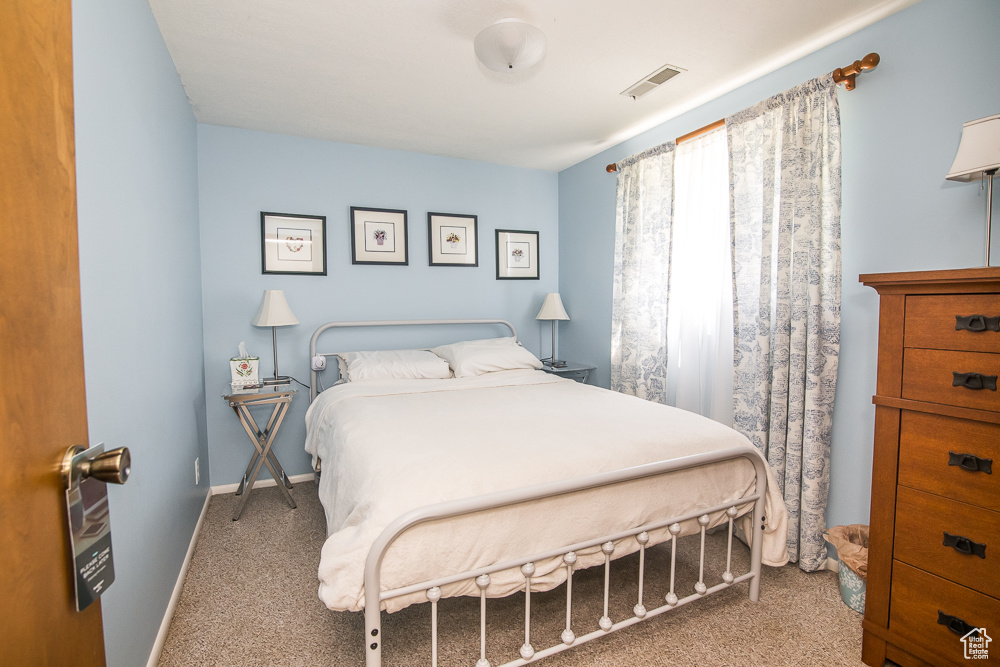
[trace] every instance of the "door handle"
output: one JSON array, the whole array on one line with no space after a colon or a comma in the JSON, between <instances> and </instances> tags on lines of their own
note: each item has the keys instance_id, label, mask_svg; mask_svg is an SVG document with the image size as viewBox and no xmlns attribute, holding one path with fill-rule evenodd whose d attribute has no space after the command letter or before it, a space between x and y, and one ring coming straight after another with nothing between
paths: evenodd
<instances>
[{"instance_id":1,"label":"door handle","mask_svg":"<svg viewBox=\"0 0 1000 667\"><path fill-rule=\"evenodd\" d=\"M108 483L123 484L129 479L131 463L130 453L127 447L123 447L99 454L91 458L73 459L88 448L81 445L69 447L63 457L62 472L65 487L70 490L83 479L94 478Z\"/></svg>"},{"instance_id":2,"label":"door handle","mask_svg":"<svg viewBox=\"0 0 1000 667\"><path fill-rule=\"evenodd\" d=\"M76 609L82 611L95 601L115 581L107 487L107 483L123 484L128 480L131 470L131 458L129 450L124 447L105 452L103 442L88 448L82 445L70 446L63 456L61 467L68 517L69 541L72 551L73 575Z\"/></svg>"}]
</instances>

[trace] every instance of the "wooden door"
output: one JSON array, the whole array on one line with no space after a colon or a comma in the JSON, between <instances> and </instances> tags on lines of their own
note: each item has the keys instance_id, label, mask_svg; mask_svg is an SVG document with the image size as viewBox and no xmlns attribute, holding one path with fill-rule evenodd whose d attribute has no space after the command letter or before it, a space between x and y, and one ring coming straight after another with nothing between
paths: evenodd
<instances>
[{"instance_id":1,"label":"wooden door","mask_svg":"<svg viewBox=\"0 0 1000 667\"><path fill-rule=\"evenodd\" d=\"M76 613L65 503L58 466L63 452L71 445L88 443L80 307L78 247L77 240L70 0L1 0L0 5L0 249L0 542L4 553L0 573L0 663L12 665L68 665L87 667L105 664L100 602Z\"/></svg>"}]
</instances>

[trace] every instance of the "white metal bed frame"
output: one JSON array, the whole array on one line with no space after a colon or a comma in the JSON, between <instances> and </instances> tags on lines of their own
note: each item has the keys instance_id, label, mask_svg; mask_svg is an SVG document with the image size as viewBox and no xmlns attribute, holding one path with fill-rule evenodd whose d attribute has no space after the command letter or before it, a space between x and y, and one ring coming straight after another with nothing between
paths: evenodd
<instances>
[{"instance_id":1,"label":"white metal bed frame","mask_svg":"<svg viewBox=\"0 0 1000 667\"><path fill-rule=\"evenodd\" d=\"M759 598L765 499L767 483L766 463L757 450L731 448L612 471L425 506L402 515L386 527L370 549L364 573L366 667L382 667L381 603L386 600L423 591L431 605L431 658L433 667L437 667L438 655L437 604L441 597L441 586L465 580L474 580L480 591L480 655L475 667L491 667L486 655L486 602L491 573L518 567L525 579L525 633L519 659L504 663L501 667L524 665L656 616L749 579L749 598L756 602ZM755 492L751 495L691 513L662 519L560 548L390 590L381 591L381 564L389 547L406 531L425 522L492 510L521 503L623 483L745 457L754 467L756 478ZM537 651L531 642L531 578L535 570L534 561L560 556L566 568L566 624L557 643ZM577 551L600 545L605 558L603 615L598 621L598 629L578 637L572 628L572 577ZM631 617L615 622L608 616L611 558L618 540L635 538L639 545L638 599ZM645 549L649 539L649 532L665 528L670 534L671 558L668 592L662 605L647 610L643 594L645 575ZM675 586L677 541L682 522L694 519L700 524L699 578L691 595L678 597ZM728 537L725 569L722 583L709 587L705 583L705 537L710 514L725 510L728 520ZM334 356L340 353L319 353L316 346L320 335L331 328L377 326L503 324L516 339L515 326L504 320L438 320L331 322L323 325L314 332L310 342L310 356ZM731 569L734 522L741 508L751 503L753 507L750 570L742 575L734 575ZM317 396L318 371L311 374L311 400Z\"/></svg>"}]
</instances>

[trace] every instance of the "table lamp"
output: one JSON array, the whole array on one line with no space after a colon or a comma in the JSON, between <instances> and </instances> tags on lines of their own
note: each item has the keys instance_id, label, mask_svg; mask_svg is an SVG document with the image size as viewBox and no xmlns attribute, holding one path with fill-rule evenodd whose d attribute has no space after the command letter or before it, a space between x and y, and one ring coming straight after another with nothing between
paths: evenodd
<instances>
[{"instance_id":1,"label":"table lamp","mask_svg":"<svg viewBox=\"0 0 1000 667\"><path fill-rule=\"evenodd\" d=\"M282 290L265 290L260 307L251 324L258 327L272 327L272 333L274 364L274 378L261 380L266 385L284 384L290 381L289 376L279 376L277 354L276 327L299 324L299 320L292 313Z\"/></svg>"},{"instance_id":2,"label":"table lamp","mask_svg":"<svg viewBox=\"0 0 1000 667\"><path fill-rule=\"evenodd\" d=\"M945 179L949 180L967 182L988 177L986 208L987 212L986 233L986 266L990 267L990 244L993 185L994 176L1000 166L1000 114L964 123L960 144L955 160Z\"/></svg>"},{"instance_id":3,"label":"table lamp","mask_svg":"<svg viewBox=\"0 0 1000 667\"><path fill-rule=\"evenodd\" d=\"M550 320L552 328L552 349L551 357L546 360L542 360L546 365L553 366L564 363L556 359L556 345L555 341L556 321L561 320L570 320L558 293L548 293L545 298L541 308L536 316L536 320Z\"/></svg>"}]
</instances>

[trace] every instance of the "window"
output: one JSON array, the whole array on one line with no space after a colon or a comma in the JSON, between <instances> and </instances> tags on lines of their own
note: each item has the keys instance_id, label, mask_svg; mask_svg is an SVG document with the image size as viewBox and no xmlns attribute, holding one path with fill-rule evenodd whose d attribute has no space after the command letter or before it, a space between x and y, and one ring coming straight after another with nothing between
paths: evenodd
<instances>
[{"instance_id":1,"label":"window","mask_svg":"<svg viewBox=\"0 0 1000 667\"><path fill-rule=\"evenodd\" d=\"M725 126L677 145L674 161L674 208L670 266L667 343L667 403L703 415L730 426L733 422L733 317L728 150Z\"/></svg>"}]
</instances>

